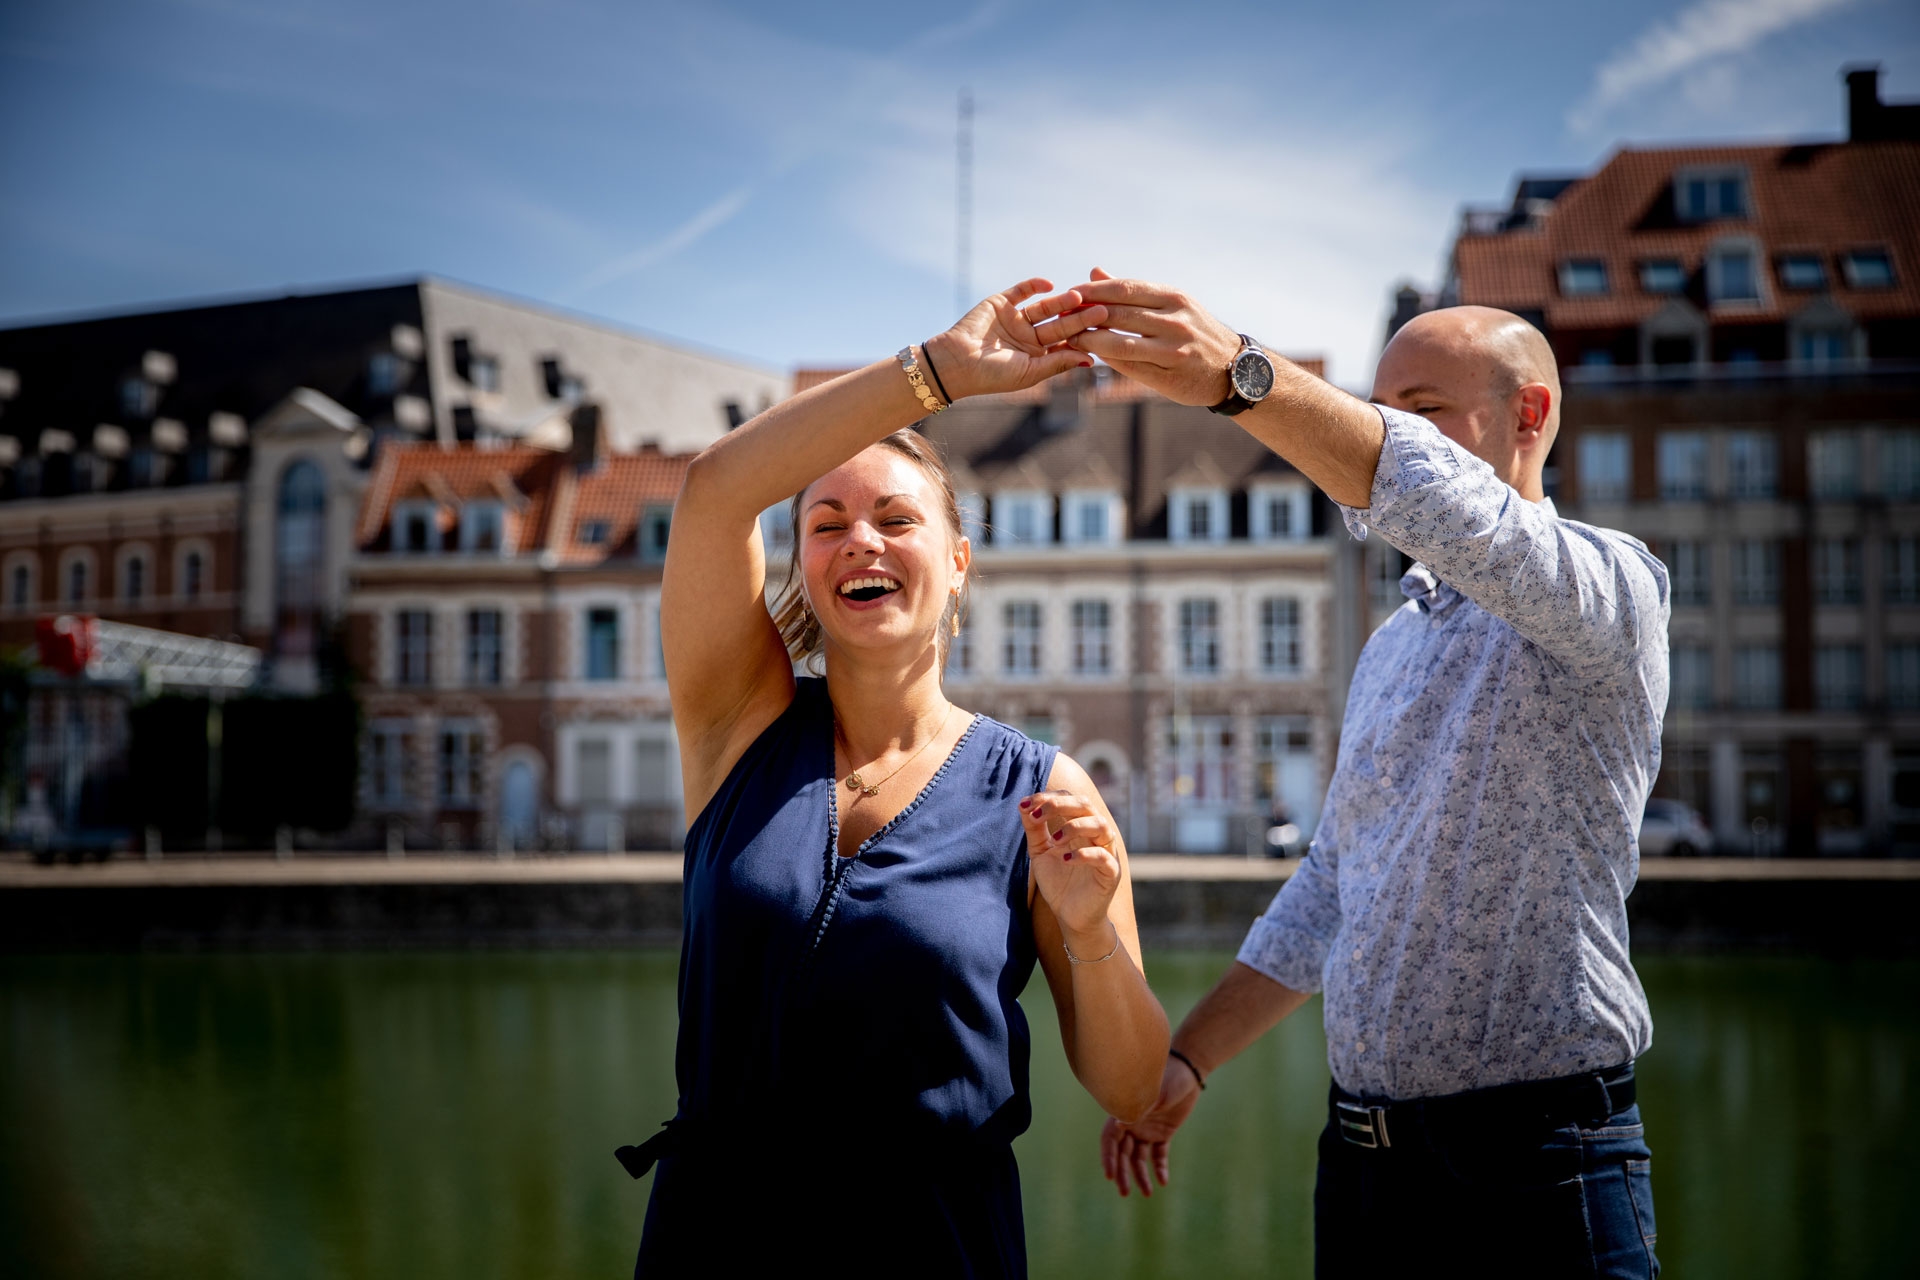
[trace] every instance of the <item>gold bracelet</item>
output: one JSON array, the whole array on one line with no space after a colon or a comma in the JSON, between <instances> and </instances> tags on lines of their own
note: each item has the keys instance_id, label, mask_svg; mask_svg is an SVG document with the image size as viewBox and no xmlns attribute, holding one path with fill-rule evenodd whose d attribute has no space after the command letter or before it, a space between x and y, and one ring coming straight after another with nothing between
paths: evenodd
<instances>
[{"instance_id":1,"label":"gold bracelet","mask_svg":"<svg viewBox=\"0 0 1920 1280\"><path fill-rule=\"evenodd\" d=\"M949 406L947 402L941 400L929 386L915 357L912 344L901 349L897 357L904 372L920 401L930 415L940 412Z\"/></svg>"}]
</instances>

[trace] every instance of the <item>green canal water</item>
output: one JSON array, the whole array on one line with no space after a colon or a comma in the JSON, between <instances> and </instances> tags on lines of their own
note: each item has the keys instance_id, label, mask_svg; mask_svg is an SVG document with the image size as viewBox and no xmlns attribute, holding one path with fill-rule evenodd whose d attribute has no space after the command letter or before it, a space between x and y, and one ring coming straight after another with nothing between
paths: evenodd
<instances>
[{"instance_id":1,"label":"green canal water","mask_svg":"<svg viewBox=\"0 0 1920 1280\"><path fill-rule=\"evenodd\" d=\"M0 958L0 1277L360 1278L617 1277L629 1274L648 1184L630 1182L610 1156L614 1146L647 1134L671 1110L675 957L628 952ZM1648 958L1640 966L1657 1016L1657 1046L1641 1063L1642 1101L1653 1148L1660 1252L1670 1277L1858 1277L1920 1275L1920 964L1741 958ZM1036 1277L1310 1276L1310 1191L1327 1074L1316 1004L1222 1071L1174 1152L1174 1187L1146 1202L1117 1200L1096 1169L1097 1111L1067 1075L1043 982L1026 997L1036 1030L1035 1128L1019 1143L1032 1265ZM738 1182L743 1230L759 1196L858 1199L858 1188L821 1188L809 1176L804 1116ZM1152 959L1152 979L1176 1018L1198 998L1227 957L1176 953Z\"/></svg>"}]
</instances>

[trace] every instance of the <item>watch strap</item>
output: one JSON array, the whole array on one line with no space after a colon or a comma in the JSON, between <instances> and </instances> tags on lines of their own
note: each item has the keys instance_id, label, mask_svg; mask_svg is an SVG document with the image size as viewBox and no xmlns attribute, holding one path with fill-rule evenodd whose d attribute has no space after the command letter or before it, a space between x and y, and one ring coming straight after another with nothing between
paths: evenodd
<instances>
[{"instance_id":1,"label":"watch strap","mask_svg":"<svg viewBox=\"0 0 1920 1280\"><path fill-rule=\"evenodd\" d=\"M1231 417L1244 412L1252 407L1254 402L1248 400L1239 394L1233 383L1232 369L1240 354L1250 348L1261 349L1251 337L1243 333L1239 335L1242 345L1228 369L1229 387L1227 396L1217 403L1209 407L1209 411Z\"/></svg>"}]
</instances>

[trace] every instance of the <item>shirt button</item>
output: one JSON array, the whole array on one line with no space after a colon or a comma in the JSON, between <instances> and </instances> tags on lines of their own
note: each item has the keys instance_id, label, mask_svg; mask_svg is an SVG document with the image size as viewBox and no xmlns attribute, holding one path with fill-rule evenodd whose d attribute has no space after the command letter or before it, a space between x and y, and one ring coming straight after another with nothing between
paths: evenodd
<instances>
[{"instance_id":1,"label":"shirt button","mask_svg":"<svg viewBox=\"0 0 1920 1280\"><path fill-rule=\"evenodd\" d=\"M1363 953L1361 948L1356 947L1352 953L1353 960L1358 961L1362 959L1362 955Z\"/></svg>"},{"instance_id":2,"label":"shirt button","mask_svg":"<svg viewBox=\"0 0 1920 1280\"><path fill-rule=\"evenodd\" d=\"M1377 862L1370 865L1369 870L1370 874L1378 875L1381 869L1379 864Z\"/></svg>"},{"instance_id":3,"label":"shirt button","mask_svg":"<svg viewBox=\"0 0 1920 1280\"><path fill-rule=\"evenodd\" d=\"M1364 1041L1356 1041L1355 1046L1354 1045L1356 1053L1364 1054L1366 1051L1366 1046Z\"/></svg>"}]
</instances>

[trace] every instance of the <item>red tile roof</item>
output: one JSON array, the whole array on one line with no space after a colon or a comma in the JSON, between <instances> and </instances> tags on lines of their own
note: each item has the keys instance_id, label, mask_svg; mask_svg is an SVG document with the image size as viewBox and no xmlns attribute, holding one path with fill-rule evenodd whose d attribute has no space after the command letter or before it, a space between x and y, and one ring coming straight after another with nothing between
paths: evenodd
<instances>
[{"instance_id":1,"label":"red tile roof","mask_svg":"<svg viewBox=\"0 0 1920 1280\"><path fill-rule=\"evenodd\" d=\"M476 500L505 500L508 538L521 555L552 548L564 564L592 563L631 548L636 528L645 506L674 501L692 455L666 455L651 450L603 457L590 471L580 472L567 454L531 448L484 449L468 444L449 449L433 444L396 444L385 447L363 502L358 529L358 546L369 550L384 542L394 504L410 499L428 498L443 505ZM581 522L604 519L609 526L607 539L596 545L581 544L577 536Z\"/></svg>"},{"instance_id":2,"label":"red tile roof","mask_svg":"<svg viewBox=\"0 0 1920 1280\"><path fill-rule=\"evenodd\" d=\"M1692 273L1699 270L1712 243L1728 236L1751 236L1759 242L1767 281L1761 306L1740 308L1740 319L1777 321L1800 309L1810 295L1781 288L1772 267L1780 253L1817 252L1828 269L1830 296L1860 320L1920 312L1920 141L1889 141L1785 145L1622 149L1590 177L1574 185L1530 226L1489 234L1461 233L1453 251L1461 302L1543 311L1549 329L1621 327L1639 323L1667 301L1640 288L1638 266L1649 258L1676 258ZM1748 175L1749 217L1682 223L1674 214L1672 182L1677 169L1739 165ZM1894 259L1895 287L1852 290L1841 274L1836 256L1852 249L1886 249ZM1570 258L1604 260L1610 289L1604 296L1565 298L1558 287L1557 267Z\"/></svg>"}]
</instances>

